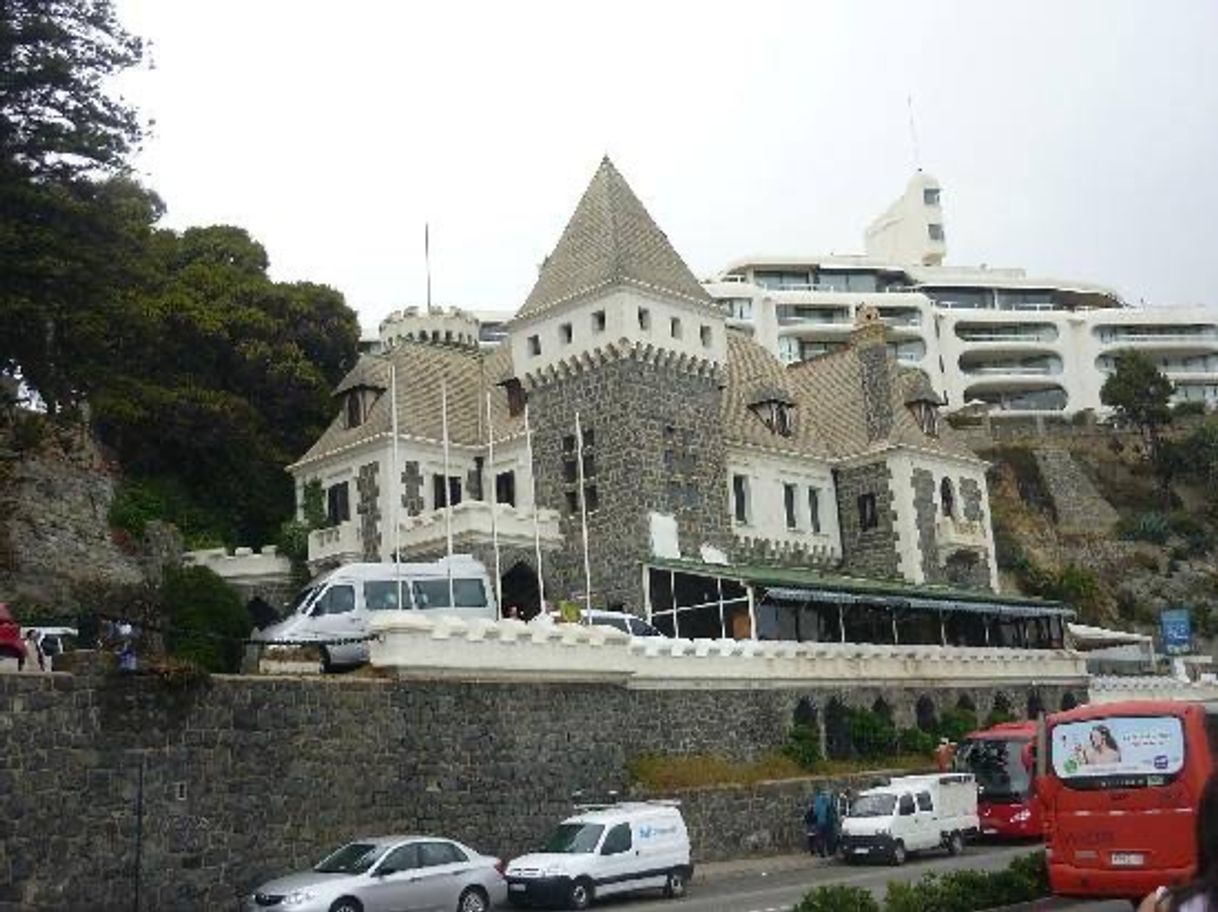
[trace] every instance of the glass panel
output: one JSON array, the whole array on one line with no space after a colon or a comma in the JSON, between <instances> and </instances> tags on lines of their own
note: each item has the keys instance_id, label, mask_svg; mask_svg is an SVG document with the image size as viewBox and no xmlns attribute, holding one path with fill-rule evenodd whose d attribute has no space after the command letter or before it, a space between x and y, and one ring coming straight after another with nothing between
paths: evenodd
<instances>
[{"instance_id":1,"label":"glass panel","mask_svg":"<svg viewBox=\"0 0 1218 912\"><path fill-rule=\"evenodd\" d=\"M449 583L447 579L416 581L411 584L415 604L422 609L449 607ZM487 605L485 587L482 581L477 579L461 579L453 578L452 585L455 607L483 607Z\"/></svg>"},{"instance_id":2,"label":"glass panel","mask_svg":"<svg viewBox=\"0 0 1218 912\"><path fill-rule=\"evenodd\" d=\"M395 581L366 581L364 585L365 603L368 610L395 610L399 607L398 596L400 586L402 599L406 603L404 607L409 607L410 582L404 578L401 582Z\"/></svg>"}]
</instances>

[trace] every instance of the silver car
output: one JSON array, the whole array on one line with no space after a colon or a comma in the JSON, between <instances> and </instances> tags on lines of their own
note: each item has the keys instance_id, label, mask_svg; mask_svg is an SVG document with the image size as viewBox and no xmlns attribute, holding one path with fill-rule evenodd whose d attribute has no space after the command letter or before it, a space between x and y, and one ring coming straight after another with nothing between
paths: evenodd
<instances>
[{"instance_id":1,"label":"silver car","mask_svg":"<svg viewBox=\"0 0 1218 912\"><path fill-rule=\"evenodd\" d=\"M500 859L484 856L454 840L423 836L386 836L353 841L334 852L310 871L294 874L264 883L244 901L244 912L263 912L269 908L289 912L484 912L505 901L506 887Z\"/></svg>"}]
</instances>

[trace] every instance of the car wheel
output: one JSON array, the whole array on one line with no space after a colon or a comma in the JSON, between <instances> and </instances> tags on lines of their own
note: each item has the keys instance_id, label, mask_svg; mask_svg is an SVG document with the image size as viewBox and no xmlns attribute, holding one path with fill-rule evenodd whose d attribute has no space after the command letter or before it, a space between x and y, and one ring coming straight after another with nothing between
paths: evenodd
<instances>
[{"instance_id":1,"label":"car wheel","mask_svg":"<svg viewBox=\"0 0 1218 912\"><path fill-rule=\"evenodd\" d=\"M964 851L964 841L962 836L957 830L949 836L947 846L949 854L953 856L958 856Z\"/></svg>"},{"instance_id":2,"label":"car wheel","mask_svg":"<svg viewBox=\"0 0 1218 912\"><path fill-rule=\"evenodd\" d=\"M320 650L320 655L321 671L326 674L331 673L335 670L328 647L323 646Z\"/></svg>"},{"instance_id":3,"label":"car wheel","mask_svg":"<svg viewBox=\"0 0 1218 912\"><path fill-rule=\"evenodd\" d=\"M903 842L899 840L894 845L891 854L891 860L893 865L900 866L905 863L907 856L906 849Z\"/></svg>"},{"instance_id":4,"label":"car wheel","mask_svg":"<svg viewBox=\"0 0 1218 912\"><path fill-rule=\"evenodd\" d=\"M457 912L486 912L490 908L487 896L479 887L469 887L464 890L458 899Z\"/></svg>"},{"instance_id":5,"label":"car wheel","mask_svg":"<svg viewBox=\"0 0 1218 912\"><path fill-rule=\"evenodd\" d=\"M668 898L679 898L684 896L686 891L686 880L684 872L679 869L675 869L669 872L664 889L664 895Z\"/></svg>"},{"instance_id":6,"label":"car wheel","mask_svg":"<svg viewBox=\"0 0 1218 912\"><path fill-rule=\"evenodd\" d=\"M363 912L362 904L356 899L351 897L342 897L331 904L329 912Z\"/></svg>"},{"instance_id":7,"label":"car wheel","mask_svg":"<svg viewBox=\"0 0 1218 912\"><path fill-rule=\"evenodd\" d=\"M576 910L582 910L586 909L591 905L593 898L593 886L589 881L581 879L572 884L568 898L568 908Z\"/></svg>"}]
</instances>

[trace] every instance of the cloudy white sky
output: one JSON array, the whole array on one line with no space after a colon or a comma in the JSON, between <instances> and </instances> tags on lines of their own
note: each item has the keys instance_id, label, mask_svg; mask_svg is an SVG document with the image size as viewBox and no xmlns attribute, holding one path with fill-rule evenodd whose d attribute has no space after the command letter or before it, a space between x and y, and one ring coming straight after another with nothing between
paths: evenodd
<instances>
[{"instance_id":1,"label":"cloudy white sky","mask_svg":"<svg viewBox=\"0 0 1218 912\"><path fill-rule=\"evenodd\" d=\"M520 305L603 153L611 156L697 275L707 275L747 252L859 252L864 225L901 191L914 166L906 99L912 95L923 166L943 182L950 263L1025 266L1030 272L1098 280L1135 301L1164 304L1218 303L1218 258L1210 225L1218 206L1218 53L1218 5L1211 0L940 2L585 2L346 0L118 0L125 25L153 42L154 67L123 77L120 90L157 124L137 165L168 205L168 225L239 223L268 247L275 278L325 281L343 292L366 326L424 296L423 224L431 223L434 301L477 309L511 310Z\"/></svg>"}]
</instances>

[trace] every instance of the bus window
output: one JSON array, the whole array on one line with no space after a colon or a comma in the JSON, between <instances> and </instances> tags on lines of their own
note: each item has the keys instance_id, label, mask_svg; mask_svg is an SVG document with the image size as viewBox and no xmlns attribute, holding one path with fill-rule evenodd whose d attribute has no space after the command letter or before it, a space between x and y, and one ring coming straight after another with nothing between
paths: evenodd
<instances>
[{"instance_id":1,"label":"bus window","mask_svg":"<svg viewBox=\"0 0 1218 912\"><path fill-rule=\"evenodd\" d=\"M415 604L424 609L449 607L449 581L445 579L414 581L412 587ZM459 579L453 578L452 583L454 607L466 607L470 608L483 607L487 605L486 591L482 581L477 579Z\"/></svg>"},{"instance_id":2,"label":"bus window","mask_svg":"<svg viewBox=\"0 0 1218 912\"><path fill-rule=\"evenodd\" d=\"M409 602L410 584L408 580L396 581L387 581L371 580L364 583L365 604L368 610L395 610L399 608L399 589L404 603L401 607L410 608Z\"/></svg>"}]
</instances>

